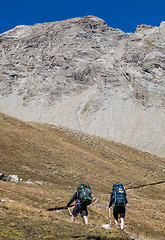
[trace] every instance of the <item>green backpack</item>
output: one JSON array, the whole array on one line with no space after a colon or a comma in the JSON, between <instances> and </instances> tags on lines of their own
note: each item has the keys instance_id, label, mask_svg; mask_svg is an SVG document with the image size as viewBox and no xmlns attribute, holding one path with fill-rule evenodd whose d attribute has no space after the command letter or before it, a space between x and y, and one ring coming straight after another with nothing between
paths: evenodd
<instances>
[{"instance_id":1,"label":"green backpack","mask_svg":"<svg viewBox=\"0 0 165 240\"><path fill-rule=\"evenodd\" d=\"M79 184L81 185L78 185L77 189L80 202L82 205L86 205L86 206L90 204L91 204L92 200L90 187L84 184Z\"/></svg>"}]
</instances>

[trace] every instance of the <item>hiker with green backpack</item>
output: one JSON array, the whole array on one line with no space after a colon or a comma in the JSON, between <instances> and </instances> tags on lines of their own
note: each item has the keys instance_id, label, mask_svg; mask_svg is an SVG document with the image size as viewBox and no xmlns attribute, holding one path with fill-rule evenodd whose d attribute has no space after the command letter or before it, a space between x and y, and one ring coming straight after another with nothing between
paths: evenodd
<instances>
[{"instance_id":1,"label":"hiker with green backpack","mask_svg":"<svg viewBox=\"0 0 165 240\"><path fill-rule=\"evenodd\" d=\"M67 202L67 207L69 207L72 202L75 201L76 201L76 203L71 216L71 220L74 224L75 220L75 218L80 212L82 219L83 217L83 222L86 224L88 224L88 217L87 219L88 214L87 207L90 203L91 205L92 200L90 187L85 184L81 184L79 185L78 185L75 192L68 203Z\"/></svg>"},{"instance_id":2,"label":"hiker with green backpack","mask_svg":"<svg viewBox=\"0 0 165 240\"><path fill-rule=\"evenodd\" d=\"M109 208L113 205L113 214L116 226L119 230L120 227L123 231L124 227L125 210L125 206L127 203L126 192L122 183L117 183L113 185L113 187L110 199ZM119 224L118 218L118 214L120 217L121 223Z\"/></svg>"}]
</instances>

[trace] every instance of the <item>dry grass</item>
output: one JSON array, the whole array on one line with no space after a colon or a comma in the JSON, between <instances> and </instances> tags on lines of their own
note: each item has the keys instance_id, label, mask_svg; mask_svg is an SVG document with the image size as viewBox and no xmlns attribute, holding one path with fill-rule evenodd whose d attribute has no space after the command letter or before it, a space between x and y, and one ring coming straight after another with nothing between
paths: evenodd
<instances>
[{"instance_id":1,"label":"dry grass","mask_svg":"<svg viewBox=\"0 0 165 240\"><path fill-rule=\"evenodd\" d=\"M107 207L112 186L114 182L119 181L123 182L127 190L128 199L129 203L126 215L126 232L130 235L141 239L145 238L156 239L165 239L164 223L165 219L165 180L164 173L165 159L154 156L123 145L107 141L94 136L87 135L74 131L49 125L43 125L35 123L28 123L20 121L0 113L0 156L1 172L8 174L15 174L24 180L18 184L7 182L0 182L0 198L8 201L0 203L1 221L0 239L71 239L75 238L80 239L127 239L127 234L118 232L113 224L111 231L106 231L99 226L108 223L108 212ZM72 195L77 184L82 183L90 184L94 198L99 198L99 202L95 205L89 207L89 216L90 226L84 226L80 217L76 219L80 224L71 224L69 215L67 210L61 211L46 211L50 208L65 206ZM26 183L29 179L32 183Z\"/></svg>"}]
</instances>

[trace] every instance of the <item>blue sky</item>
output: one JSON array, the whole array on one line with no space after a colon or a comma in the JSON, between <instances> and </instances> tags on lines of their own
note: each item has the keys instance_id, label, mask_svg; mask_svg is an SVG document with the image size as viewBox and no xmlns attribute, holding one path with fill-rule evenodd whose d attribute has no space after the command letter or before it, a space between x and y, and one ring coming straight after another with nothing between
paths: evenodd
<instances>
[{"instance_id":1,"label":"blue sky","mask_svg":"<svg viewBox=\"0 0 165 240\"><path fill-rule=\"evenodd\" d=\"M165 21L165 0L98 0L33 0L1 0L0 7L0 34L11 29L18 25L32 25L36 23L53 22L67 19L75 17L80 17L89 15L93 15L101 18L106 21L109 27L118 28L125 32L135 32L137 25L144 24L155 26L159 26L162 21Z\"/></svg>"}]
</instances>

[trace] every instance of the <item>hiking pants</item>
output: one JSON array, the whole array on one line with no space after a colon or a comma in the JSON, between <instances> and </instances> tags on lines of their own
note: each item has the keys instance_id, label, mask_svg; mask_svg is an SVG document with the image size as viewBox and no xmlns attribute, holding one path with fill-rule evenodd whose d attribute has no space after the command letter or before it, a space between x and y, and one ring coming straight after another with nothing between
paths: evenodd
<instances>
[{"instance_id":1,"label":"hiking pants","mask_svg":"<svg viewBox=\"0 0 165 240\"><path fill-rule=\"evenodd\" d=\"M80 204L76 204L73 210L72 214L75 218L80 212L81 216L81 217L86 216L88 216L87 206L82 205Z\"/></svg>"},{"instance_id":2,"label":"hiking pants","mask_svg":"<svg viewBox=\"0 0 165 240\"><path fill-rule=\"evenodd\" d=\"M115 206L113 208L113 213L115 220L118 220L118 216L119 214L120 218L124 218L125 216L125 206L119 206L121 207Z\"/></svg>"}]
</instances>

